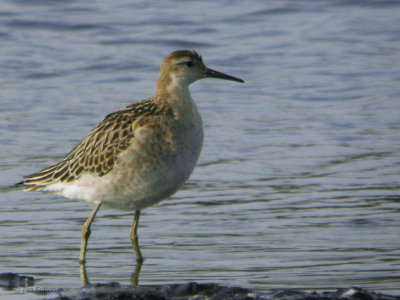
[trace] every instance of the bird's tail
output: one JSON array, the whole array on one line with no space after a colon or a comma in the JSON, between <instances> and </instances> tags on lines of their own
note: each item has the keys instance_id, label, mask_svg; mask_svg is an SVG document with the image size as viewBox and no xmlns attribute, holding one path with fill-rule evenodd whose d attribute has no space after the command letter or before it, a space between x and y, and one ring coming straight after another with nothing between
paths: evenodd
<instances>
[{"instance_id":1,"label":"bird's tail","mask_svg":"<svg viewBox=\"0 0 400 300\"><path fill-rule=\"evenodd\" d=\"M14 185L17 187L24 187L26 191L39 190L44 188L48 185L52 183L54 183L54 176L55 170L59 167L58 163L57 165L52 166L30 175L26 176L24 176L24 180Z\"/></svg>"}]
</instances>

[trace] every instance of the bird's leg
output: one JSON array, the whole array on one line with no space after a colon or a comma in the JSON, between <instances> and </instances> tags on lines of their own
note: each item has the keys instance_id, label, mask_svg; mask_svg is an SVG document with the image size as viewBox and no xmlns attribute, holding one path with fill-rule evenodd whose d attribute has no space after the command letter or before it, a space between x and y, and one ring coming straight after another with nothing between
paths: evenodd
<instances>
[{"instance_id":1,"label":"bird's leg","mask_svg":"<svg viewBox=\"0 0 400 300\"><path fill-rule=\"evenodd\" d=\"M138 238L137 233L139 221L140 214L140 210L136 210L134 220L131 228L130 237L132 245L136 255L136 259L138 263L142 263L143 262L143 258L138 244Z\"/></svg>"},{"instance_id":2,"label":"bird's leg","mask_svg":"<svg viewBox=\"0 0 400 300\"><path fill-rule=\"evenodd\" d=\"M85 264L85 258L88 240L90 236L91 232L90 228L91 224L95 217L102 203L100 201L94 208L91 213L89 217L83 225L82 228L82 238L81 242L80 259L80 265Z\"/></svg>"}]
</instances>

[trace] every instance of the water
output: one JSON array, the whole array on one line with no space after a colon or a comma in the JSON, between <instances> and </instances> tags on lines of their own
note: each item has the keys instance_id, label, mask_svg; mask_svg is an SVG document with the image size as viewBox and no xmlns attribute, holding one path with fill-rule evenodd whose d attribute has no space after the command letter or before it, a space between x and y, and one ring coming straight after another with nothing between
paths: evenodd
<instances>
[{"instance_id":1,"label":"water","mask_svg":"<svg viewBox=\"0 0 400 300\"><path fill-rule=\"evenodd\" d=\"M203 117L205 128L205 143L198 166L186 186L170 199L143 212L139 230L142 253L146 258L138 281L142 285L195 281L244 286L260 292L273 288L326 289L354 286L400 295L400 196L400 121L399 117L400 75L400 1L165 1L161 2L107 1L47 1L3 0L0 10L0 96L1 186L5 187L19 181L22 177L58 161L105 115L131 103L152 95L162 57L177 49L196 49L209 67L245 79L245 84L211 80L196 82L191 89ZM88 205L49 194L29 193L2 187L0 195L0 272L14 272L39 278L35 288L80 287L79 268L80 227L91 211ZM129 212L100 210L89 243L87 270L91 283L115 281L128 285L135 266L134 257L128 237L133 215ZM2 290L0 296L21 299L21 293Z\"/></svg>"}]
</instances>

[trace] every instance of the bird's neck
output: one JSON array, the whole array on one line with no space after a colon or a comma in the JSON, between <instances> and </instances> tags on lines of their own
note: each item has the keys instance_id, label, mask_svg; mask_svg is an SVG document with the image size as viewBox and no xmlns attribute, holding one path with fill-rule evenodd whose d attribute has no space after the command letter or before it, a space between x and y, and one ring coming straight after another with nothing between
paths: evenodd
<instances>
[{"instance_id":1,"label":"bird's neck","mask_svg":"<svg viewBox=\"0 0 400 300\"><path fill-rule=\"evenodd\" d=\"M175 82L172 79L167 86L163 86L161 89L158 84L155 97L158 101L162 102L170 107L173 112L176 119L180 119L185 116L190 116L196 108L190 93L188 84L182 84Z\"/></svg>"}]
</instances>

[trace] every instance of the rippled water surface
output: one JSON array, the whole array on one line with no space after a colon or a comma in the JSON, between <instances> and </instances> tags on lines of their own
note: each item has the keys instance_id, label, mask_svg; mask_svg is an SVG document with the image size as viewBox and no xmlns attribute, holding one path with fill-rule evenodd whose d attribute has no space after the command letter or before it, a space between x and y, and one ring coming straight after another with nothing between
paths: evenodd
<instances>
[{"instance_id":1,"label":"rippled water surface","mask_svg":"<svg viewBox=\"0 0 400 300\"><path fill-rule=\"evenodd\" d=\"M204 147L197 167L187 185L170 199L143 212L139 230L141 249L146 258L138 280L141 285L195 281L244 286L259 291L276 288L324 289L357 286L400 295L400 171L400 1L126 1L51 1L5 0L0 7L0 172L2 188L0 194L0 272L14 272L39 278L36 288L80 287L79 266L80 228L91 210L86 204L49 194L27 193L7 187L29 174L58 161L105 115L131 103L152 95L161 59L175 49L194 49L201 53L208 67L245 79L245 84L213 80L196 82L191 89L203 118L205 129ZM88 255L87 272L92 283L115 281L128 285L136 262L128 238L133 213L103 209L93 225ZM1 290L0 296L20 298L17 291Z\"/></svg>"}]
</instances>

